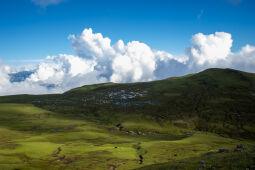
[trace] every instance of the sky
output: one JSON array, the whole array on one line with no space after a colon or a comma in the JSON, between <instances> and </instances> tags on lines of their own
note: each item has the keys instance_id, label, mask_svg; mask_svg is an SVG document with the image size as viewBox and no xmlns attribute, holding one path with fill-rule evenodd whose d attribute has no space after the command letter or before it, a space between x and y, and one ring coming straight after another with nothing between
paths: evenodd
<instances>
[{"instance_id":1,"label":"sky","mask_svg":"<svg viewBox=\"0 0 255 170\"><path fill-rule=\"evenodd\" d=\"M249 0L127 0L16 0L0 0L0 77L4 80L0 84L0 95L28 93L58 93L86 84L106 82L128 82L147 81L197 72L210 67L232 68L255 73L255 0ZM23 82L10 82L10 73L17 72L25 70L31 70L35 72ZM49 89L45 84L54 84L54 88ZM27 87L27 90L21 89L19 87Z\"/></svg>"}]
</instances>

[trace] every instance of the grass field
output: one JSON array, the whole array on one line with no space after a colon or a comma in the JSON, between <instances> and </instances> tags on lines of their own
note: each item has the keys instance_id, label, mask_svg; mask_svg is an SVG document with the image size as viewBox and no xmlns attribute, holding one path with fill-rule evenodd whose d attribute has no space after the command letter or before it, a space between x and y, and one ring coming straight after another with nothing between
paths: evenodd
<instances>
[{"instance_id":1,"label":"grass field","mask_svg":"<svg viewBox=\"0 0 255 170\"><path fill-rule=\"evenodd\" d=\"M115 169L134 169L144 167L154 169L158 167L169 167L180 166L176 161L181 161L186 160L186 162L194 160L197 162L201 159L211 159L202 155L208 152L217 152L219 148L224 148L233 150L237 144L241 143L245 145L247 149L254 147L254 142L250 141L242 141L221 137L215 134L191 131L187 135L187 131L180 129L172 132L169 127L165 125L160 125L156 122L152 123L141 122L141 119L132 119L140 122L137 128L145 133L144 135L132 134L127 134L116 129L115 125L101 125L97 122L88 121L80 116L71 114L60 114L41 109L29 104L0 104L0 118L1 122L0 127L0 169ZM131 129L135 131L134 125L138 123L129 121L123 123L126 129ZM214 162L228 156L227 153L212 155L215 157ZM251 165L251 155L248 155L243 166ZM192 167L197 167L202 166L198 163L192 163ZM181 167L185 167L185 163L181 163ZM150 133L153 130L158 133ZM157 166L152 164L164 164Z\"/></svg>"}]
</instances>

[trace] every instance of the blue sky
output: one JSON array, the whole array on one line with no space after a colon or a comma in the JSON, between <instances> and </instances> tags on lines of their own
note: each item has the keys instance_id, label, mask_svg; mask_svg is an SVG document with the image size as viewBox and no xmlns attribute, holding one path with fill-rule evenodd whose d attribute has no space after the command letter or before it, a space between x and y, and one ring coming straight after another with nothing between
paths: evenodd
<instances>
[{"instance_id":1,"label":"blue sky","mask_svg":"<svg viewBox=\"0 0 255 170\"><path fill-rule=\"evenodd\" d=\"M29 0L0 0L0 57L3 62L10 65L23 63L32 63L44 58L48 55L56 55L60 53L71 54L76 54L72 49L71 41L68 38L69 34L80 34L84 28L92 28L94 32L100 32L105 36L111 38L113 43L120 39L126 42L136 40L148 44L151 48L166 51L176 55L183 54L185 47L189 46L192 35L197 33L210 34L219 31L230 33L234 41L232 51L236 51L246 44L255 45L255 0L161 0L83 0L68 0L57 4L45 6L41 6Z\"/></svg>"}]
</instances>

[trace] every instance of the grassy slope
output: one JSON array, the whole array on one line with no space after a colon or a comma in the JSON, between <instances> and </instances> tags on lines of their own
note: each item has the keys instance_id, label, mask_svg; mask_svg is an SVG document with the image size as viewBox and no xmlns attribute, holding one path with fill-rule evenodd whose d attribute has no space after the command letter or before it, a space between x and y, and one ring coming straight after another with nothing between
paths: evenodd
<instances>
[{"instance_id":1,"label":"grassy slope","mask_svg":"<svg viewBox=\"0 0 255 170\"><path fill-rule=\"evenodd\" d=\"M200 73L186 77L176 78L158 82L152 89L152 96L161 102L162 117L167 118L171 115L175 115L181 117L181 120L187 116L192 117L198 117L196 124L196 128L199 130L215 132L223 135L249 137L253 136L250 132L254 130L255 96L254 97L255 89L255 75L253 74L227 69L211 69Z\"/></svg>"},{"instance_id":2,"label":"grassy slope","mask_svg":"<svg viewBox=\"0 0 255 170\"><path fill-rule=\"evenodd\" d=\"M152 116L159 121L169 121L173 123L182 122L181 126L186 126L194 128L198 130L213 132L224 136L238 138L255 138L255 121L255 76L254 74L228 69L209 69L200 73L158 81L146 83L124 84L105 84L93 86L86 86L72 90L64 94L65 97L77 102L74 102L81 107L81 112L92 113L101 119L107 119L106 123L112 121L116 123L124 121L121 117L117 120L119 113L124 114L140 114ZM118 107L113 103L102 105L96 105L95 100L102 98L102 94L105 94L113 89L118 90L133 91L136 89L148 90L148 96L129 100L129 102L148 101L156 103L156 105L145 105L138 107ZM89 103L86 109L82 108L82 104L80 99L89 95L94 96L96 99ZM54 110L58 109L50 107Z\"/></svg>"},{"instance_id":3,"label":"grassy slope","mask_svg":"<svg viewBox=\"0 0 255 170\"><path fill-rule=\"evenodd\" d=\"M252 164L251 159L253 153L239 153L217 154L206 157L201 155L207 152L215 151L221 148L233 149L237 143L244 143L248 148L253 149L255 128L254 120L255 112L255 78L253 74L227 69L210 69L197 74L146 83L116 84L110 83L86 86L72 90L61 95L24 95L0 97L0 125L0 169L22 168L21 169L48 167L46 169L72 169L76 168L85 169L108 169L115 167L122 169L132 169L147 166L148 169L175 169L185 162L184 168L198 168L202 165L198 163L200 159L207 159L210 165L216 162L229 169L222 159L230 162L240 157L238 165L244 167ZM115 100L108 104L97 103L107 92L124 90L130 92L137 90L148 92L146 96L125 100ZM124 103L151 102L156 104L145 104L137 106L115 105L116 101ZM59 146L63 149L57 157L52 154ZM146 134L145 135L125 134L127 130ZM116 130L115 125L121 123L125 131ZM83 99L88 96L92 96L93 100L85 102ZM139 164L139 155L144 156L143 164ZM67 156L62 161L56 161L63 155Z\"/></svg>"},{"instance_id":4,"label":"grassy slope","mask_svg":"<svg viewBox=\"0 0 255 170\"><path fill-rule=\"evenodd\" d=\"M233 149L235 145L241 142L252 148L253 142L245 141L240 141L221 137L213 134L197 132L193 135L181 136L174 136L161 126L154 122L154 128L165 135L157 134L153 134L144 136L132 135L127 135L116 130L111 130L112 126L101 125L81 119L80 117L66 114L64 115L48 111L26 104L0 104L0 118L1 122L0 129L0 169L73 169L77 168L82 169L109 169L116 166L120 169L132 169L159 163L182 160L186 158L195 157L210 151L216 151L220 148L226 148ZM62 151L57 155L52 154L59 146ZM139 164L139 155L143 155L143 164ZM57 160L65 155L64 159L60 161Z\"/></svg>"}]
</instances>

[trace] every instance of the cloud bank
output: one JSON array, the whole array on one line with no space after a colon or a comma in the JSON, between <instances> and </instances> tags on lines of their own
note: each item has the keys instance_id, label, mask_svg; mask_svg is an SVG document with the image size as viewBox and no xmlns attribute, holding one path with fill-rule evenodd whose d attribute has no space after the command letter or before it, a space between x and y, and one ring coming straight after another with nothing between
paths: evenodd
<instances>
[{"instance_id":1,"label":"cloud bank","mask_svg":"<svg viewBox=\"0 0 255 170\"><path fill-rule=\"evenodd\" d=\"M176 58L172 55L168 53L163 51L153 50L147 45L138 41L133 41L126 44L121 40L112 45L111 46L111 41L108 37L104 38L102 34L98 33L94 34L91 29L85 29L80 35L76 36L73 35L69 37L72 41L73 50L75 50L79 57L84 59L87 61L91 60L95 62L95 70L101 73L100 76L105 78L109 81L122 83L123 82L150 81L155 79L154 73L157 68L157 62L164 62L170 60L179 60L177 61L182 62L180 58Z\"/></svg>"},{"instance_id":2,"label":"cloud bank","mask_svg":"<svg viewBox=\"0 0 255 170\"><path fill-rule=\"evenodd\" d=\"M109 82L125 83L130 82L149 81L173 76L177 76L200 71L204 69L214 67L239 69L244 71L255 72L255 46L247 45L238 52L232 52L231 49L233 41L231 34L223 32L217 32L213 34L207 35L200 33L193 35L191 39L191 46L186 48L184 54L180 56L173 55L167 52L153 49L144 43L137 41L128 42L127 44L120 40L112 44L111 39L103 36L101 33L93 33L92 29L85 29L82 33L76 36L71 34L69 37L76 55L60 54L57 56L48 56L39 64L34 68L33 73L22 82L10 82L10 74L12 69L6 65L0 64L0 76L2 81L0 83L0 95L23 94L28 94L60 93L79 86L98 83Z\"/></svg>"}]
</instances>

